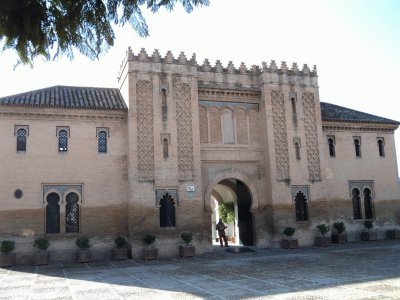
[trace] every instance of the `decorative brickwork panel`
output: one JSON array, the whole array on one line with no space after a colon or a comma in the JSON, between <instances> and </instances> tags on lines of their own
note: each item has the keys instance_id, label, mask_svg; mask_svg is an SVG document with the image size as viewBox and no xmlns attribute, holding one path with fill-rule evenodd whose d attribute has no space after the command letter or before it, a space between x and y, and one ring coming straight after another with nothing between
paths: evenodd
<instances>
[{"instance_id":1,"label":"decorative brickwork panel","mask_svg":"<svg viewBox=\"0 0 400 300\"><path fill-rule=\"evenodd\" d=\"M287 135L286 120L284 102L284 97L282 93L278 91L272 91L271 94L272 107L273 123L274 141L277 173L278 179L286 179L290 178L289 159L288 148Z\"/></svg>"},{"instance_id":2,"label":"decorative brickwork panel","mask_svg":"<svg viewBox=\"0 0 400 300\"><path fill-rule=\"evenodd\" d=\"M318 142L318 138L317 129L315 108L314 95L313 93L302 93L302 100L304 115L304 120L306 143L306 149L308 166L309 178L314 180L321 180L320 171L320 162Z\"/></svg>"},{"instance_id":3,"label":"decorative brickwork panel","mask_svg":"<svg viewBox=\"0 0 400 300\"><path fill-rule=\"evenodd\" d=\"M242 109L236 109L235 112L236 121L237 141L238 144L247 144L248 142L248 130L246 114L244 110Z\"/></svg>"},{"instance_id":4,"label":"decorative brickwork panel","mask_svg":"<svg viewBox=\"0 0 400 300\"><path fill-rule=\"evenodd\" d=\"M137 97L137 135L138 157L138 176L140 181L153 180L154 178L154 141L153 118L153 102L152 95L153 87L151 81L138 81L136 85Z\"/></svg>"},{"instance_id":5,"label":"decorative brickwork panel","mask_svg":"<svg viewBox=\"0 0 400 300\"><path fill-rule=\"evenodd\" d=\"M260 142L260 129L259 116L259 112L253 109L251 109L248 113L249 122L250 142L252 144L259 144Z\"/></svg>"},{"instance_id":6,"label":"decorative brickwork panel","mask_svg":"<svg viewBox=\"0 0 400 300\"><path fill-rule=\"evenodd\" d=\"M210 128L210 142L213 143L218 143L222 142L221 120L220 116L220 112L218 108L216 107L211 107L209 108Z\"/></svg>"},{"instance_id":7,"label":"decorative brickwork panel","mask_svg":"<svg viewBox=\"0 0 400 300\"><path fill-rule=\"evenodd\" d=\"M191 94L191 90L189 84L183 83L176 83L174 86L174 91L176 102L176 111L177 133L178 166L179 178L181 180L192 180L193 172L193 146L192 123Z\"/></svg>"},{"instance_id":8,"label":"decorative brickwork panel","mask_svg":"<svg viewBox=\"0 0 400 300\"><path fill-rule=\"evenodd\" d=\"M208 123L207 110L205 107L201 106L199 106L200 127L200 142L203 143L208 143Z\"/></svg>"}]
</instances>

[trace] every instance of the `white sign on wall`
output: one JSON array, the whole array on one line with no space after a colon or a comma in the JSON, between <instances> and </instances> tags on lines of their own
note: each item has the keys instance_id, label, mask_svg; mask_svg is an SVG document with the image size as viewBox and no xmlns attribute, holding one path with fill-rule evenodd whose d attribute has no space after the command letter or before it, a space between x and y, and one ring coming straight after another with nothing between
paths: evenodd
<instances>
[{"instance_id":1,"label":"white sign on wall","mask_svg":"<svg viewBox=\"0 0 400 300\"><path fill-rule=\"evenodd\" d=\"M195 190L195 186L191 185L188 185L187 188L187 192L194 192Z\"/></svg>"}]
</instances>

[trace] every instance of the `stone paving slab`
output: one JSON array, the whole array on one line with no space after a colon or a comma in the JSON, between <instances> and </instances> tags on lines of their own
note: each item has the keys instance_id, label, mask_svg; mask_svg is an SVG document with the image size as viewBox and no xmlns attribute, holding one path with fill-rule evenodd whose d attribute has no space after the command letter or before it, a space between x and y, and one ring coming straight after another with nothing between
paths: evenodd
<instances>
[{"instance_id":1,"label":"stone paving slab","mask_svg":"<svg viewBox=\"0 0 400 300\"><path fill-rule=\"evenodd\" d=\"M292 299L300 300L317 299L327 300L338 299L358 299L362 300L383 299L400 299L400 241L386 240L377 242L351 243L344 245L334 245L326 248L308 247L293 250L273 249L257 249L257 252L243 253L229 253L217 247L212 252L191 258L162 259L155 261L130 260L124 261L97 261L85 264L71 263L58 263L45 266L19 266L12 268L0 268L0 299L61 299L94 299L98 300L109 299L169 299L173 300L188 299Z\"/></svg>"}]
</instances>

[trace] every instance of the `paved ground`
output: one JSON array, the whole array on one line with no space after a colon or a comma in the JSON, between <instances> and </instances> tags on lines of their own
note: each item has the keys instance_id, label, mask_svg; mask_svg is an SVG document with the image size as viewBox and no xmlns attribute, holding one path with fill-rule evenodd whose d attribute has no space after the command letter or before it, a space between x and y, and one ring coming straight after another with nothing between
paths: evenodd
<instances>
[{"instance_id":1,"label":"paved ground","mask_svg":"<svg viewBox=\"0 0 400 300\"><path fill-rule=\"evenodd\" d=\"M214 252L191 258L162 259L157 261L146 261L134 260L114 262L108 261L92 262L88 264L56 264L38 267L17 267L10 269L0 268L0 299L176 299L339 299L400 299L400 241L387 241L355 243L331 246L327 248L308 247L295 250L269 249L250 253L224 253L220 247L216 247Z\"/></svg>"}]
</instances>

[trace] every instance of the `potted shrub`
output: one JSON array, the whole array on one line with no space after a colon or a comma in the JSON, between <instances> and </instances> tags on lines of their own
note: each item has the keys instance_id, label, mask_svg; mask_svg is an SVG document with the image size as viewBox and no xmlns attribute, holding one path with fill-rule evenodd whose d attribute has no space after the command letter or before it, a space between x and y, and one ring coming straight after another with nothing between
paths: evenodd
<instances>
[{"instance_id":1,"label":"potted shrub","mask_svg":"<svg viewBox=\"0 0 400 300\"><path fill-rule=\"evenodd\" d=\"M347 235L345 232L346 226L344 222L342 221L338 221L334 223L333 226L335 230L336 231L332 232L331 239L332 237L332 243L338 244L342 244L347 243Z\"/></svg>"},{"instance_id":2,"label":"potted shrub","mask_svg":"<svg viewBox=\"0 0 400 300\"><path fill-rule=\"evenodd\" d=\"M368 220L363 223L364 227L364 229L361 235L361 240L364 241L373 241L377 240L377 232L371 229L375 226L374 225L372 220Z\"/></svg>"},{"instance_id":3,"label":"potted shrub","mask_svg":"<svg viewBox=\"0 0 400 300\"><path fill-rule=\"evenodd\" d=\"M155 239L156 239L155 235L148 234L143 238L143 242L147 245L143 248L143 256L144 260L157 260L158 258L158 250L154 245Z\"/></svg>"},{"instance_id":4,"label":"potted shrub","mask_svg":"<svg viewBox=\"0 0 400 300\"><path fill-rule=\"evenodd\" d=\"M47 265L49 262L49 252L45 250L47 250L50 244L48 239L44 237L39 238L35 239L34 244L34 246L38 248L41 251L37 253L35 255L35 265Z\"/></svg>"},{"instance_id":5,"label":"potted shrub","mask_svg":"<svg viewBox=\"0 0 400 300\"><path fill-rule=\"evenodd\" d=\"M116 247L112 249L112 259L115 260L124 260L128 259L128 244L125 238L121 236L118 236L114 241Z\"/></svg>"},{"instance_id":6,"label":"potted shrub","mask_svg":"<svg viewBox=\"0 0 400 300\"><path fill-rule=\"evenodd\" d=\"M391 229L387 231L387 238L390 239L400 239L400 230L396 229Z\"/></svg>"},{"instance_id":7,"label":"potted shrub","mask_svg":"<svg viewBox=\"0 0 400 300\"><path fill-rule=\"evenodd\" d=\"M318 230L320 234L320 236L316 236L315 241L315 245L320 247L329 246L331 243L331 238L326 236L326 232L327 234L330 230L330 226L329 226L325 224L319 224L317 227Z\"/></svg>"},{"instance_id":8,"label":"potted shrub","mask_svg":"<svg viewBox=\"0 0 400 300\"><path fill-rule=\"evenodd\" d=\"M91 256L89 239L86 237L78 237L75 242L78 247L80 250L77 251L77 261L81 263L86 263L90 261L91 260Z\"/></svg>"},{"instance_id":9,"label":"potted shrub","mask_svg":"<svg viewBox=\"0 0 400 300\"><path fill-rule=\"evenodd\" d=\"M183 232L181 235L182 240L185 242L185 245L180 245L179 248L179 255L182 257L191 257L195 256L195 247L189 243L192 241L193 237L193 233L189 231L190 232Z\"/></svg>"},{"instance_id":10,"label":"potted shrub","mask_svg":"<svg viewBox=\"0 0 400 300\"><path fill-rule=\"evenodd\" d=\"M3 240L1 243L1 251L2 253L0 259L0 267L11 267L15 265L16 258L16 254L11 252L14 250L15 246L15 242L10 240Z\"/></svg>"},{"instance_id":11,"label":"potted shrub","mask_svg":"<svg viewBox=\"0 0 400 300\"><path fill-rule=\"evenodd\" d=\"M292 237L295 232L295 228L291 227L287 227L283 230L283 234L287 237L283 239L282 238L281 245L283 249L297 249L298 247L298 241L297 239Z\"/></svg>"}]
</instances>

